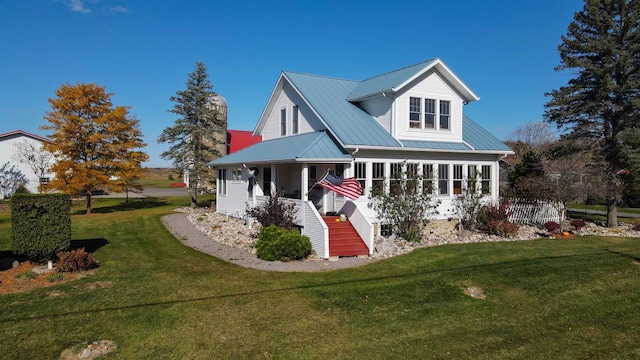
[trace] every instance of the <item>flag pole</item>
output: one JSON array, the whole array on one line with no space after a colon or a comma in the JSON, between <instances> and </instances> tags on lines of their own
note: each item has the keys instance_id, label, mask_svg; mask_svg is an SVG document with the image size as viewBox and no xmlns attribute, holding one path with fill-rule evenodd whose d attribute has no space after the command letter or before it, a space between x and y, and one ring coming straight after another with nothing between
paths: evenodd
<instances>
[{"instance_id":1,"label":"flag pole","mask_svg":"<svg viewBox=\"0 0 640 360\"><path fill-rule=\"evenodd\" d=\"M308 196L311 189L314 187L321 181L325 178L330 171L332 169L328 168L327 169L321 178L315 182L312 186L308 188L306 195Z\"/></svg>"}]
</instances>

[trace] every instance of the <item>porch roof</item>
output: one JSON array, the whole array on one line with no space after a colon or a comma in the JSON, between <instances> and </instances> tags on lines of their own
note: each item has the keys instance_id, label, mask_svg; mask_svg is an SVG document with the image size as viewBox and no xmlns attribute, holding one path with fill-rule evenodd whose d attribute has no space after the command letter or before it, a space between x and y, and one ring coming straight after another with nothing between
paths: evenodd
<instances>
[{"instance_id":1,"label":"porch roof","mask_svg":"<svg viewBox=\"0 0 640 360\"><path fill-rule=\"evenodd\" d=\"M258 143L233 153L210 162L209 165L214 166L249 163L252 164L260 163L314 161L349 161L351 158L350 154L340 147L330 135L324 131L314 132L268 140Z\"/></svg>"}]
</instances>

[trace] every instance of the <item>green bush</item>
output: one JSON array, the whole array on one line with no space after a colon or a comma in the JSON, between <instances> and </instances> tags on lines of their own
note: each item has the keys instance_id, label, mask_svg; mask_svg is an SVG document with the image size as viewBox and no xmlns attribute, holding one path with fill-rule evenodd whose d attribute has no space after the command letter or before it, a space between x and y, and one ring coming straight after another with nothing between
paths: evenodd
<instances>
[{"instance_id":1,"label":"green bush","mask_svg":"<svg viewBox=\"0 0 640 360\"><path fill-rule=\"evenodd\" d=\"M310 255L312 247L309 238L300 234L296 229L288 230L272 225L261 229L256 244L257 256L263 260L274 261L284 261L304 259Z\"/></svg>"},{"instance_id":2,"label":"green bush","mask_svg":"<svg viewBox=\"0 0 640 360\"><path fill-rule=\"evenodd\" d=\"M97 267L98 263L93 257L90 253L86 253L84 248L79 249L66 252L61 252L57 254L59 259L57 267L59 272L73 272L89 270Z\"/></svg>"},{"instance_id":3,"label":"green bush","mask_svg":"<svg viewBox=\"0 0 640 360\"><path fill-rule=\"evenodd\" d=\"M11 207L12 250L16 255L24 255L35 262L42 262L54 258L56 253L70 248L71 238L71 199L69 194L25 194L17 193L12 196Z\"/></svg>"}]
</instances>

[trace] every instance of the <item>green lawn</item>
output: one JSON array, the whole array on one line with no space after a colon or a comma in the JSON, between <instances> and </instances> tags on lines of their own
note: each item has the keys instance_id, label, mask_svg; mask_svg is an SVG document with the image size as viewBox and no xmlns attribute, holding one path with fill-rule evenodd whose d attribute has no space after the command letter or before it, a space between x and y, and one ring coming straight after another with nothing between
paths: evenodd
<instances>
[{"instance_id":1,"label":"green lawn","mask_svg":"<svg viewBox=\"0 0 640 360\"><path fill-rule=\"evenodd\" d=\"M75 281L26 293L0 296L0 359L55 359L63 349L103 339L113 340L119 348L105 359L215 359L219 358L372 359L404 358L423 359L633 359L640 357L640 239L592 237L574 239L443 246L425 249L358 268L322 273L273 273L242 268L192 250L173 238L160 223L160 216L189 203L189 198L136 200L126 207L116 200L96 201L94 215L73 215L73 240L93 248L95 257L103 264L94 274ZM0 212L0 251L10 249L10 214ZM483 288L487 296L484 301L462 294L469 285ZM54 290L63 296L50 296Z\"/></svg>"}]
</instances>

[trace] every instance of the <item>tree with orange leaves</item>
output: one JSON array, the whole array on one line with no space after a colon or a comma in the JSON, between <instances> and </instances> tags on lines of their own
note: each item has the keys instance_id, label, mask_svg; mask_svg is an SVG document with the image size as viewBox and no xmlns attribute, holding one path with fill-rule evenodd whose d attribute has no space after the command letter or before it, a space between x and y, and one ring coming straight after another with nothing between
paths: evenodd
<instances>
[{"instance_id":1,"label":"tree with orange leaves","mask_svg":"<svg viewBox=\"0 0 640 360\"><path fill-rule=\"evenodd\" d=\"M55 91L55 97L48 100L52 108L44 118L50 123L40 128L52 132L47 136L54 141L44 144L45 149L56 155L56 161L51 170L56 176L46 186L51 189L55 189L75 195L87 196L87 214L91 213L91 200L92 192L103 189L116 192L127 191L139 176L142 170L141 163L148 159L147 154L138 150L146 145L142 140L142 134L139 128L139 121L129 114L129 106L114 106L111 100L112 94L105 92L105 87L94 84L80 84L74 85L63 85Z\"/></svg>"}]
</instances>

